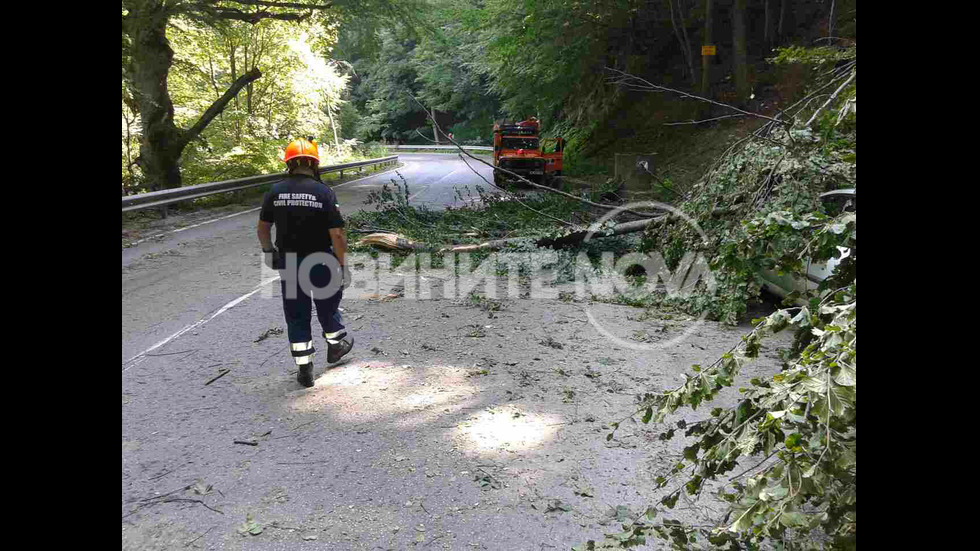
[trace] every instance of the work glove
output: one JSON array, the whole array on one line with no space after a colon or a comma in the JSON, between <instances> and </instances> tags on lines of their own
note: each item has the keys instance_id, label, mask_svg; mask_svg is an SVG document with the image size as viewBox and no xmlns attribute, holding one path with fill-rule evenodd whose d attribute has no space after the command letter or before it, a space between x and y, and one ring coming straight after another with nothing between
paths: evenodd
<instances>
[{"instance_id":1,"label":"work glove","mask_svg":"<svg viewBox=\"0 0 980 551\"><path fill-rule=\"evenodd\" d=\"M264 259L263 260L264 264L271 269L279 270L284 268L282 261L282 258L279 252L275 247L270 250L263 250Z\"/></svg>"},{"instance_id":2,"label":"work glove","mask_svg":"<svg viewBox=\"0 0 980 551\"><path fill-rule=\"evenodd\" d=\"M350 269L347 266L343 265L340 268L340 274L342 278L342 289L346 289L350 286L352 282L352 278Z\"/></svg>"}]
</instances>

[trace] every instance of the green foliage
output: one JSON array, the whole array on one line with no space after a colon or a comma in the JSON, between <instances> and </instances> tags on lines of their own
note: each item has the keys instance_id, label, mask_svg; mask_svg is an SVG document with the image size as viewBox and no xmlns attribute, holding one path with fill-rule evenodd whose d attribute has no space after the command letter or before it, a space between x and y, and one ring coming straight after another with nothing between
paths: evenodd
<instances>
[{"instance_id":1,"label":"green foliage","mask_svg":"<svg viewBox=\"0 0 980 551\"><path fill-rule=\"evenodd\" d=\"M183 182L189 184L281 171L281 151L290 136L315 135L324 145L332 142L329 119L324 108L339 109L348 77L340 74L310 47L328 48L335 34L321 16L317 25L305 25L265 19L254 25L238 22L205 23L192 18L172 17L166 32L175 56L168 77L168 88L175 107L175 121L179 127L187 128L194 124L235 79L254 67L260 68L264 76L240 92L219 117L213 120L196 140L187 146L181 158ZM123 93L123 174L130 191L138 191L142 180L137 168L125 166L138 154L140 127L134 103ZM349 158L349 152L321 146L324 165Z\"/></svg>"},{"instance_id":2,"label":"green foliage","mask_svg":"<svg viewBox=\"0 0 980 551\"><path fill-rule=\"evenodd\" d=\"M704 254L715 273L717 285L713 291L708 289L671 304L682 305L692 313L706 312L710 318L734 324L742 320L748 304L760 294L763 269L804 278L809 263L822 262L840 255L836 248L856 246L854 231L841 231L842 220L830 218L820 203L819 194L830 190L856 187L856 108L856 86L852 84L825 111L828 116L818 117L812 128L798 128L816 109L811 108L795 113L795 122L789 129L775 125L765 139L754 139L721 160L687 195L680 208L694 219L710 239L705 245L699 234L687 224L669 224L651 231L645 236L643 250L660 250L671 267L684 251L699 250ZM815 89L826 82L814 83Z\"/></svg>"},{"instance_id":3,"label":"green foliage","mask_svg":"<svg viewBox=\"0 0 980 551\"><path fill-rule=\"evenodd\" d=\"M285 143L292 135L315 135L321 143L322 163L328 165L346 156L329 146L333 141L329 119L324 108L338 108L348 77L341 74L310 48L310 43L330 40L313 27L305 28L271 20L263 21L255 25L232 23L218 27L198 26L175 17L168 32L175 52L175 62L168 79L173 100L179 107L176 112L178 124L185 127L193 123L245 68L257 66L264 76L241 92L225 111L206 128L201 138L186 149L182 161L184 180L189 184L259 174L282 170L280 155Z\"/></svg>"},{"instance_id":4,"label":"green foliage","mask_svg":"<svg viewBox=\"0 0 980 551\"><path fill-rule=\"evenodd\" d=\"M479 40L478 70L489 78L489 89L502 99L502 111L515 118L538 114L553 125L557 117L547 118L556 111L564 109L565 118L576 124L588 118L598 120L597 113L616 93L603 84L603 66L608 63L607 54L621 50L625 29L635 22L637 14L630 2L613 0L570 3L556 0L490 0L465 23ZM567 99L574 105L563 106Z\"/></svg>"},{"instance_id":5,"label":"green foliage","mask_svg":"<svg viewBox=\"0 0 980 551\"><path fill-rule=\"evenodd\" d=\"M814 65L821 65L831 62L856 59L856 46L848 48L840 48L835 46L813 47L791 46L777 49L777 55L768 60L775 65L796 63Z\"/></svg>"},{"instance_id":6,"label":"green foliage","mask_svg":"<svg viewBox=\"0 0 980 551\"><path fill-rule=\"evenodd\" d=\"M453 128L454 134L472 142L483 138L483 143L489 143L487 139L499 104L494 95L486 93L489 83L487 77L478 71L477 66L482 52L462 21L466 18L464 14L473 7L455 2L436 3L431 14L440 22L438 31L432 35L424 37L412 53L412 64L418 76L416 82L419 86L419 97L428 107L451 113L454 120L463 123Z\"/></svg>"},{"instance_id":7,"label":"green foliage","mask_svg":"<svg viewBox=\"0 0 980 551\"><path fill-rule=\"evenodd\" d=\"M145 178L136 164L142 134L139 105L148 106L145 100L130 95L142 63L159 63L133 44L133 34L156 21L165 25L167 44L157 50L165 56L172 50L172 64L160 72L166 76L166 88L160 92L174 101L173 120L178 132L193 127L237 79L256 68L263 75L243 88L215 119L184 150L177 152L184 185L282 170L280 152L290 137L314 135L321 144L321 164L330 164L350 160L360 116L345 105L351 66L330 55L336 47L340 22L365 30L363 43L345 42L344 47L371 51L372 31L383 17L426 28L418 16L423 0L337 0L322 10L320 2L294 2L258 9L233 2L216 10L209 3L153 2L124 2L122 49L123 77L123 194L144 191ZM174 144L160 138L151 143L158 153ZM254 12L257 21L240 21L241 9ZM296 12L309 4L309 13Z\"/></svg>"},{"instance_id":8,"label":"green foliage","mask_svg":"<svg viewBox=\"0 0 980 551\"><path fill-rule=\"evenodd\" d=\"M488 192L483 186L460 186L455 189L459 205L433 212L423 205L413 205L409 200L413 190L399 173L399 180L393 178L379 190L370 192L365 204L374 205L376 210L355 212L348 219L348 226L352 229L380 228L397 232L412 240L436 247L454 244L478 243L490 238L514 238L527 237L529 242L533 239L558 233L554 222L528 209L525 205L558 218L567 218L581 207L579 203L550 194L527 196L517 193L523 205L508 197ZM356 237L351 236L352 247L356 247Z\"/></svg>"},{"instance_id":9,"label":"green foliage","mask_svg":"<svg viewBox=\"0 0 980 551\"><path fill-rule=\"evenodd\" d=\"M379 32L380 50L376 60L365 59L354 62L355 70L360 74L360 81L352 93L352 98L356 105L362 105L364 115L358 124L357 137L365 141L373 139L404 140L416 137L415 129L425 126L426 114L411 97L419 93L416 85L417 73L410 62L411 53L415 46L415 39L404 29L384 29Z\"/></svg>"},{"instance_id":10,"label":"green foliage","mask_svg":"<svg viewBox=\"0 0 980 551\"><path fill-rule=\"evenodd\" d=\"M627 527L635 536L654 535L671 542L673 549L688 549L695 533L713 545L732 543L754 549L765 540L783 541L791 537L800 549L823 549L820 539L829 539L835 549L853 548L856 535L856 282L829 295L814 308L780 310L763 319L739 344L707 368L694 370L681 387L659 395L646 395L641 411L646 411L641 421L661 423L681 406L696 407L732 385L744 364L757 355L761 339L791 327L811 332L815 338L786 369L767 380L754 379L736 407L713 412L711 418L691 425L677 423L696 441L685 449L683 461L675 467L669 479L683 478L681 486L660 501L668 509L674 509L680 491L699 496L706 480L716 480L735 469L741 457L763 455L765 459L754 468L730 478L716 490L719 498L732 504L727 523L712 530L690 528L678 523L636 523ZM739 482L742 475L757 469L756 473ZM657 479L661 487L668 483L668 478ZM672 428L666 438L675 437Z\"/></svg>"},{"instance_id":11,"label":"green foliage","mask_svg":"<svg viewBox=\"0 0 980 551\"><path fill-rule=\"evenodd\" d=\"M682 460L656 479L658 489L677 484L659 501L663 512L674 508L681 493L698 497L710 485L717 498L730 504L727 513L716 528L694 527L666 518L659 524L643 519L622 526L626 532L586 544L588 549L625 548L653 535L667 542L672 549L733 548L854 549L856 540L856 213L824 211L817 198L821 192L840 187L856 187L856 115L847 106L856 100L856 86L844 86L854 65L844 65L842 71L814 84L814 90L831 84L842 93L825 109L832 117L816 117L812 127L798 128L822 107L806 107L795 113L793 127L774 131L722 160L688 196L681 209L695 217L710 239L707 245L681 224L645 236L646 248L667 246L667 263L677 256L668 251L698 247L709 255L719 283L716 293L704 293L683 304L688 309L705 308L732 324L742 317L747 302L758 294L759 272L764 269L804 276L808 264L840 256L840 246L851 250L816 291L802 297L805 306L781 309L763 319L730 350L708 366L694 365L680 387L658 394L644 394L635 413L643 423L664 423L680 408L698 409L732 388L745 364L759 355L764 339L784 330L795 330L797 336L781 373L752 379L733 408L714 408L701 420L691 424L682 420L662 433L661 440L673 439L679 429L689 438ZM793 58L815 58L822 54L796 51Z\"/></svg>"}]
</instances>

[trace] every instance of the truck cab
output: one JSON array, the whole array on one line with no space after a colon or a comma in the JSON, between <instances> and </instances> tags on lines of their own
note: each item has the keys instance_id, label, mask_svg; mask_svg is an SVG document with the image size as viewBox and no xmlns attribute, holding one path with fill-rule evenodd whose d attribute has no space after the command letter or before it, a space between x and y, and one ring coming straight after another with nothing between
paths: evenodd
<instances>
[{"instance_id":1,"label":"truck cab","mask_svg":"<svg viewBox=\"0 0 980 551\"><path fill-rule=\"evenodd\" d=\"M554 152L546 153L539 134L540 125L536 118L532 117L519 123L496 122L493 129L493 154L494 166L510 171L536 183L553 186L556 182L555 176L561 176L563 142L560 137L555 140ZM499 185L514 177L502 171L494 170L494 184Z\"/></svg>"}]
</instances>

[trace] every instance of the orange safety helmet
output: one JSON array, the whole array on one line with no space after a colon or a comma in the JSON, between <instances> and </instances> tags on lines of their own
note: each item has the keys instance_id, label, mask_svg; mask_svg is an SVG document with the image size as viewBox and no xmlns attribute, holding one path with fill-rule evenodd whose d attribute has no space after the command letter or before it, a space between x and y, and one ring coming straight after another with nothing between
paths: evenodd
<instances>
[{"instance_id":1,"label":"orange safety helmet","mask_svg":"<svg viewBox=\"0 0 980 551\"><path fill-rule=\"evenodd\" d=\"M319 163L318 150L315 140L312 137L308 139L298 138L290 142L285 149L284 162L287 162L295 158L310 158Z\"/></svg>"}]
</instances>

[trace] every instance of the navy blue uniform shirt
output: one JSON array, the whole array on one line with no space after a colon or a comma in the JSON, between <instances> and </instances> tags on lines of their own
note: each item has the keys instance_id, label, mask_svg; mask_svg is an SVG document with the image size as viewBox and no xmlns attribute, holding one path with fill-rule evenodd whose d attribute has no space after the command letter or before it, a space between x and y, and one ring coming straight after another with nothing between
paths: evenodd
<instances>
[{"instance_id":1,"label":"navy blue uniform shirt","mask_svg":"<svg viewBox=\"0 0 980 551\"><path fill-rule=\"evenodd\" d=\"M274 184L264 199L260 214L260 220L274 224L276 228L276 246L282 253L293 252L303 255L319 252L332 252L332 243L328 229L344 227L344 221L339 211L336 196L330 187L309 176L303 175L291 175Z\"/></svg>"}]
</instances>

